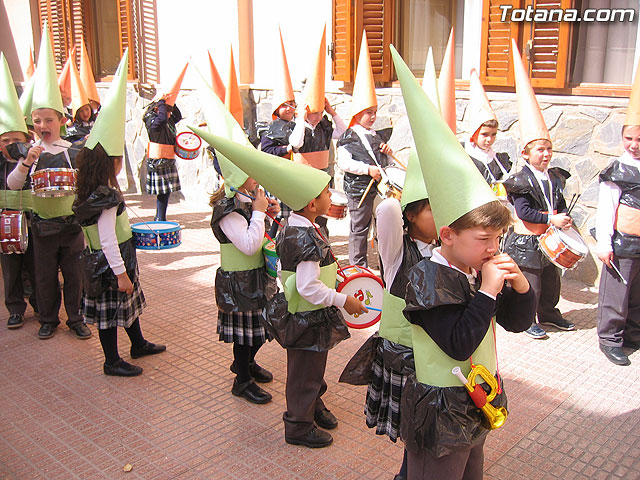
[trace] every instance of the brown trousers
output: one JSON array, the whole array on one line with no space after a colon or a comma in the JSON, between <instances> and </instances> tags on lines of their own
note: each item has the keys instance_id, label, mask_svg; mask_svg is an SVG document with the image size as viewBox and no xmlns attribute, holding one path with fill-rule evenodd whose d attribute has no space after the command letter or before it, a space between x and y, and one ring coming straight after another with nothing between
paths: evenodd
<instances>
[{"instance_id":1,"label":"brown trousers","mask_svg":"<svg viewBox=\"0 0 640 480\"><path fill-rule=\"evenodd\" d=\"M483 480L484 446L484 440L478 446L462 449L448 455L438 458L434 457L425 450L421 450L417 452L407 452L408 465L408 480Z\"/></svg>"}]
</instances>

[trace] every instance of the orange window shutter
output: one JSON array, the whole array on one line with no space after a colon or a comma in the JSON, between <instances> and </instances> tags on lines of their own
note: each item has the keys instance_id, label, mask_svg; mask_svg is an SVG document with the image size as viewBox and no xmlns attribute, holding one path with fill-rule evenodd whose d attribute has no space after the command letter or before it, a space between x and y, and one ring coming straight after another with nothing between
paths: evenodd
<instances>
[{"instance_id":1,"label":"orange window shutter","mask_svg":"<svg viewBox=\"0 0 640 480\"><path fill-rule=\"evenodd\" d=\"M114 0L117 2L120 50L121 57L127 48L129 48L129 55L128 78L131 79L137 78L136 49L136 41L133 4L133 0Z\"/></svg>"},{"instance_id":2,"label":"orange window shutter","mask_svg":"<svg viewBox=\"0 0 640 480\"><path fill-rule=\"evenodd\" d=\"M43 0L38 0L38 6L40 25L40 34L42 34L42 28L46 19L49 27L49 33L51 36L54 58L57 70L61 71L67 56L68 48L67 26L71 22L68 14L67 1ZM39 53L40 52L36 52L36 60ZM37 47L40 42L36 42Z\"/></svg>"},{"instance_id":3,"label":"orange window shutter","mask_svg":"<svg viewBox=\"0 0 640 480\"><path fill-rule=\"evenodd\" d=\"M157 27L156 0L137 0L137 4L134 10L135 22L137 29L136 54L136 59L138 78L141 82L150 84L159 82L159 57ZM130 52L130 58L134 57Z\"/></svg>"},{"instance_id":4,"label":"orange window shutter","mask_svg":"<svg viewBox=\"0 0 640 480\"><path fill-rule=\"evenodd\" d=\"M333 0L332 19L333 19L332 40L330 48L332 63L332 79L347 82L352 82L355 78L355 66L354 62L355 42L353 19L354 0Z\"/></svg>"},{"instance_id":5,"label":"orange window shutter","mask_svg":"<svg viewBox=\"0 0 640 480\"><path fill-rule=\"evenodd\" d=\"M394 0L356 0L355 17L355 36L353 44L353 58L358 59L357 47L359 49L363 30L366 30L374 78L375 82L390 82L392 78L392 61L389 46L392 42L393 28Z\"/></svg>"},{"instance_id":6,"label":"orange window shutter","mask_svg":"<svg viewBox=\"0 0 640 480\"><path fill-rule=\"evenodd\" d=\"M484 0L483 6L481 46L480 69L480 80L484 85L507 86L514 86L514 80L513 67L511 63L510 51L511 37L519 44L518 35L521 24L516 22L502 21L503 9L499 6L511 4L513 9L521 8L523 3L519 0Z\"/></svg>"}]
</instances>

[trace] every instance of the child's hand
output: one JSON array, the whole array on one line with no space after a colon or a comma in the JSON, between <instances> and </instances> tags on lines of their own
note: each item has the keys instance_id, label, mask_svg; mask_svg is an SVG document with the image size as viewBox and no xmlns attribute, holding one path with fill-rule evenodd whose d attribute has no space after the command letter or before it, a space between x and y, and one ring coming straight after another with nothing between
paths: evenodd
<instances>
[{"instance_id":1,"label":"child's hand","mask_svg":"<svg viewBox=\"0 0 640 480\"><path fill-rule=\"evenodd\" d=\"M522 295L529 290L529 283L522 273L518 266L508 254L500 254L493 257L492 262L500 269L504 272L504 279L508 281L512 288Z\"/></svg>"},{"instance_id":2,"label":"child's hand","mask_svg":"<svg viewBox=\"0 0 640 480\"><path fill-rule=\"evenodd\" d=\"M393 151L389 145L385 143L381 143L380 145L380 149L381 153L388 155L392 155L393 153Z\"/></svg>"},{"instance_id":3,"label":"child's hand","mask_svg":"<svg viewBox=\"0 0 640 480\"><path fill-rule=\"evenodd\" d=\"M359 300L352 296L348 296L344 305L344 308L350 315L367 313L368 311L364 305Z\"/></svg>"},{"instance_id":4,"label":"child's hand","mask_svg":"<svg viewBox=\"0 0 640 480\"><path fill-rule=\"evenodd\" d=\"M608 267L610 268L614 258L614 256L613 252L601 252L597 253L598 258Z\"/></svg>"},{"instance_id":5,"label":"child's hand","mask_svg":"<svg viewBox=\"0 0 640 480\"><path fill-rule=\"evenodd\" d=\"M374 180L379 181L381 180L381 176L380 169L376 166L369 166L368 171L368 173Z\"/></svg>"},{"instance_id":6,"label":"child's hand","mask_svg":"<svg viewBox=\"0 0 640 480\"><path fill-rule=\"evenodd\" d=\"M274 216L278 214L281 211L280 206L278 201L274 199L270 198L268 198L269 206L267 210L268 213Z\"/></svg>"},{"instance_id":7,"label":"child's hand","mask_svg":"<svg viewBox=\"0 0 640 480\"><path fill-rule=\"evenodd\" d=\"M332 116L332 117L336 115L336 111L335 110L331 105L328 99L325 96L325 110L328 114Z\"/></svg>"},{"instance_id":8,"label":"child's hand","mask_svg":"<svg viewBox=\"0 0 640 480\"><path fill-rule=\"evenodd\" d=\"M560 213L553 215L549 216L549 220L551 224L559 228L563 229L567 229L571 227L572 221L570 217L564 213Z\"/></svg>"},{"instance_id":9,"label":"child's hand","mask_svg":"<svg viewBox=\"0 0 640 480\"><path fill-rule=\"evenodd\" d=\"M264 192L260 187L256 191L255 199L252 203L252 207L254 211L259 211L264 213L269 205L269 202Z\"/></svg>"},{"instance_id":10,"label":"child's hand","mask_svg":"<svg viewBox=\"0 0 640 480\"><path fill-rule=\"evenodd\" d=\"M39 157L43 151L43 147L41 146L33 146L28 151L26 159L23 160L23 165L27 167L29 167L33 165L33 164Z\"/></svg>"},{"instance_id":11,"label":"child's hand","mask_svg":"<svg viewBox=\"0 0 640 480\"><path fill-rule=\"evenodd\" d=\"M483 264L481 271L482 273L482 281L480 286L480 290L494 296L501 292L504 285L506 272L497 266L494 257Z\"/></svg>"},{"instance_id":12,"label":"child's hand","mask_svg":"<svg viewBox=\"0 0 640 480\"><path fill-rule=\"evenodd\" d=\"M124 273L117 275L118 283L118 290L122 292L129 294L129 295L133 293L133 285L129 277L125 271Z\"/></svg>"}]
</instances>

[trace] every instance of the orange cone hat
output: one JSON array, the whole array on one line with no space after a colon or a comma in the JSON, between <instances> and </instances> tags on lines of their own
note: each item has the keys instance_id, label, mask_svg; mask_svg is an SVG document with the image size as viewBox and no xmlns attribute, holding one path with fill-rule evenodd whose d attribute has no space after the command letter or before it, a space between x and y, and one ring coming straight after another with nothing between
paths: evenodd
<instances>
[{"instance_id":1,"label":"orange cone hat","mask_svg":"<svg viewBox=\"0 0 640 480\"><path fill-rule=\"evenodd\" d=\"M309 112L323 112L325 107L325 83L326 41L326 24L323 31L317 56L314 67L308 76L305 89L305 104Z\"/></svg>"},{"instance_id":2,"label":"orange cone hat","mask_svg":"<svg viewBox=\"0 0 640 480\"><path fill-rule=\"evenodd\" d=\"M352 116L349 126L350 128L355 122L355 116L362 111L372 107L378 107L375 89L375 84L372 70L370 54L365 30L363 33L352 97L352 106L351 110Z\"/></svg>"},{"instance_id":3,"label":"orange cone hat","mask_svg":"<svg viewBox=\"0 0 640 480\"><path fill-rule=\"evenodd\" d=\"M274 114L282 104L295 101L294 93L284 46L281 30L279 26L279 32L281 48L281 73L280 83L277 88L274 89L272 104L274 109L272 116L274 120L278 117Z\"/></svg>"},{"instance_id":4,"label":"orange cone hat","mask_svg":"<svg viewBox=\"0 0 640 480\"><path fill-rule=\"evenodd\" d=\"M35 71L34 57L33 50L31 47L29 50L29 57L27 61L27 67L25 73L25 81L28 81L33 75Z\"/></svg>"},{"instance_id":5,"label":"orange cone hat","mask_svg":"<svg viewBox=\"0 0 640 480\"><path fill-rule=\"evenodd\" d=\"M225 100L225 88L224 84L214 63L210 52L208 52L210 70L211 78L211 85L213 90L221 101L224 102Z\"/></svg>"},{"instance_id":6,"label":"orange cone hat","mask_svg":"<svg viewBox=\"0 0 640 480\"><path fill-rule=\"evenodd\" d=\"M88 54L84 41L81 41L81 50L80 73L81 80L89 99L99 104L100 100Z\"/></svg>"},{"instance_id":7,"label":"orange cone hat","mask_svg":"<svg viewBox=\"0 0 640 480\"><path fill-rule=\"evenodd\" d=\"M71 89L70 66L73 63L75 66L75 57L76 49L74 45L69 51L68 57L60 74L58 78L58 83L63 100L64 103L65 99L70 99L72 95Z\"/></svg>"},{"instance_id":8,"label":"orange cone hat","mask_svg":"<svg viewBox=\"0 0 640 480\"><path fill-rule=\"evenodd\" d=\"M169 89L164 91L164 94L167 95L166 100L166 104L171 106L175 105L176 100L181 88L181 85L187 70L189 62L187 62L176 79L173 84Z\"/></svg>"},{"instance_id":9,"label":"orange cone hat","mask_svg":"<svg viewBox=\"0 0 640 480\"><path fill-rule=\"evenodd\" d=\"M483 86L475 69L471 69L470 76L470 94L469 111L470 119L469 130L471 134L471 138L474 142L478 132L482 124L490 120L498 120L491 106Z\"/></svg>"},{"instance_id":10,"label":"orange cone hat","mask_svg":"<svg viewBox=\"0 0 640 480\"><path fill-rule=\"evenodd\" d=\"M240 125L244 126L242 103L239 87L237 79L232 47L230 50L230 58L228 80L226 85L225 100L225 105L228 110Z\"/></svg>"},{"instance_id":11,"label":"orange cone hat","mask_svg":"<svg viewBox=\"0 0 640 480\"><path fill-rule=\"evenodd\" d=\"M514 40L512 38L512 55L518 105L520 132L520 140L522 149L532 141L540 139L545 139L551 142L550 136L537 101L526 70L521 58L518 48Z\"/></svg>"},{"instance_id":12,"label":"orange cone hat","mask_svg":"<svg viewBox=\"0 0 640 480\"><path fill-rule=\"evenodd\" d=\"M457 130L456 125L455 81L455 57L454 30L452 27L444 56L438 80L438 89L440 100L440 104L442 116L451 129L455 134Z\"/></svg>"},{"instance_id":13,"label":"orange cone hat","mask_svg":"<svg viewBox=\"0 0 640 480\"><path fill-rule=\"evenodd\" d=\"M74 120L79 109L84 106L90 104L88 96L81 81L79 73L74 62L70 62L69 73L71 89L71 103L72 115Z\"/></svg>"},{"instance_id":14,"label":"orange cone hat","mask_svg":"<svg viewBox=\"0 0 640 480\"><path fill-rule=\"evenodd\" d=\"M640 68L637 68L636 74L633 85L631 91L629 102L625 119L624 125L640 125Z\"/></svg>"}]
</instances>

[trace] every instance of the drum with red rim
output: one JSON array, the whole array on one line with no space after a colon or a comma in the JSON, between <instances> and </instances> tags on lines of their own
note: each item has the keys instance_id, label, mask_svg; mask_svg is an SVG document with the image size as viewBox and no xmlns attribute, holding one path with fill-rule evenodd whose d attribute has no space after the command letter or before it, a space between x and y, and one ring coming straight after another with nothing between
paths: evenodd
<instances>
[{"instance_id":1,"label":"drum with red rim","mask_svg":"<svg viewBox=\"0 0 640 480\"><path fill-rule=\"evenodd\" d=\"M570 228L566 230L559 229L552 225L538 239L540 249L554 265L564 269L570 269L575 267L577 263L586 257L588 253L588 247L576 229Z\"/></svg>"},{"instance_id":2,"label":"drum with red rim","mask_svg":"<svg viewBox=\"0 0 640 480\"><path fill-rule=\"evenodd\" d=\"M186 160L190 160L198 157L202 143L202 141L200 137L194 133L185 131L178 134L177 136L174 150L176 155L180 158Z\"/></svg>"},{"instance_id":3,"label":"drum with red rim","mask_svg":"<svg viewBox=\"0 0 640 480\"><path fill-rule=\"evenodd\" d=\"M333 189L329 189L331 193L331 205L326 215L328 217L339 219L345 218L347 214L347 196L343 192Z\"/></svg>"},{"instance_id":4,"label":"drum with red rim","mask_svg":"<svg viewBox=\"0 0 640 480\"><path fill-rule=\"evenodd\" d=\"M0 251L5 254L24 254L28 247L28 234L26 217L24 212L11 210L5 210L0 213Z\"/></svg>"},{"instance_id":5,"label":"drum with red rim","mask_svg":"<svg viewBox=\"0 0 640 480\"><path fill-rule=\"evenodd\" d=\"M76 190L76 170L72 168L45 168L31 172L32 192L37 196L47 198L74 195Z\"/></svg>"},{"instance_id":6,"label":"drum with red rim","mask_svg":"<svg viewBox=\"0 0 640 480\"><path fill-rule=\"evenodd\" d=\"M343 274L337 273L344 278L338 285L337 291L354 297L361 301L365 307L372 307L378 310L370 310L364 314L349 315L344 308L340 308L347 324L350 328L362 329L372 326L380 320L383 300L383 284L382 280L365 267L355 266L348 266L342 269Z\"/></svg>"}]
</instances>

